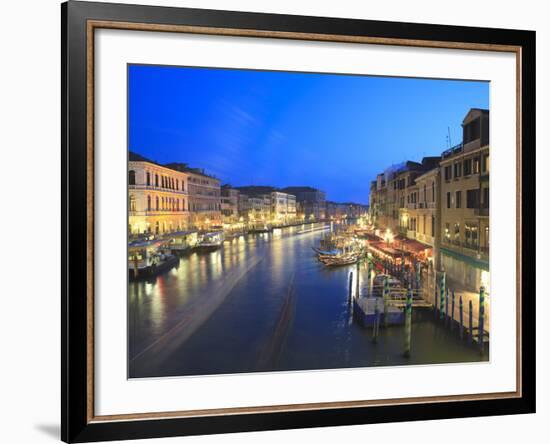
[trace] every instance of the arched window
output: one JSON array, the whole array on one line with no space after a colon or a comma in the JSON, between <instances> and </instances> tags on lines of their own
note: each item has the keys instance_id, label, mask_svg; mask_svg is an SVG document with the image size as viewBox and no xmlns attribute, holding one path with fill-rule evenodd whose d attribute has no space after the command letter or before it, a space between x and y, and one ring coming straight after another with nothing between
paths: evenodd
<instances>
[{"instance_id":1,"label":"arched window","mask_svg":"<svg viewBox=\"0 0 550 444\"><path fill-rule=\"evenodd\" d=\"M158 187L159 185L159 179L158 174L155 174L155 186Z\"/></svg>"},{"instance_id":2,"label":"arched window","mask_svg":"<svg viewBox=\"0 0 550 444\"><path fill-rule=\"evenodd\" d=\"M147 172L146 175L146 185L149 186L151 185L151 176L150 172Z\"/></svg>"},{"instance_id":3,"label":"arched window","mask_svg":"<svg viewBox=\"0 0 550 444\"><path fill-rule=\"evenodd\" d=\"M156 209L158 212L159 208L159 198L160 197L156 196Z\"/></svg>"},{"instance_id":4,"label":"arched window","mask_svg":"<svg viewBox=\"0 0 550 444\"><path fill-rule=\"evenodd\" d=\"M129 172L128 179L129 185L135 185L136 183L136 174L134 170L130 170Z\"/></svg>"},{"instance_id":5,"label":"arched window","mask_svg":"<svg viewBox=\"0 0 550 444\"><path fill-rule=\"evenodd\" d=\"M159 221L156 221L155 226L155 233L158 234L159 234L160 230ZM158 198L157 199L158 201Z\"/></svg>"},{"instance_id":6,"label":"arched window","mask_svg":"<svg viewBox=\"0 0 550 444\"><path fill-rule=\"evenodd\" d=\"M165 199L166 198L162 197L161 205L161 209L164 210L165 208Z\"/></svg>"},{"instance_id":7,"label":"arched window","mask_svg":"<svg viewBox=\"0 0 550 444\"><path fill-rule=\"evenodd\" d=\"M147 210L150 211L151 211L151 197L149 194L147 197Z\"/></svg>"},{"instance_id":8,"label":"arched window","mask_svg":"<svg viewBox=\"0 0 550 444\"><path fill-rule=\"evenodd\" d=\"M176 179L176 190L179 190L179 179Z\"/></svg>"}]
</instances>

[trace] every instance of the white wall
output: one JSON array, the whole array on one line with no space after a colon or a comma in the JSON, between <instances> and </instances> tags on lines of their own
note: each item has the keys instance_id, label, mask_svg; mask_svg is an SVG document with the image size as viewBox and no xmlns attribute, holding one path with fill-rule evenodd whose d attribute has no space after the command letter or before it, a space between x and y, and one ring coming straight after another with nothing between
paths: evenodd
<instances>
[{"instance_id":1,"label":"white wall","mask_svg":"<svg viewBox=\"0 0 550 444\"><path fill-rule=\"evenodd\" d=\"M57 441L60 404L59 394L60 350L59 340L60 212L60 113L59 4L57 0L29 0L22 2L6 2L2 7L0 89L0 203L0 232L2 236L0 247L0 341L1 346L0 385L1 441L11 443L37 443ZM341 17L526 29L537 30L537 145L538 201L545 204L539 206L538 231L543 231L548 209L542 195L550 191L542 176L542 165L550 161L546 132L550 116L549 94L550 28L548 24L549 15L541 1L525 0L521 2L464 0L456 3L433 0L396 0L389 2L274 0L260 2L256 0L125 1L121 2ZM426 443L462 443L466 440L501 442L523 441L529 434L547 436L546 422L550 419L548 372L550 368L548 356L549 326L542 323L545 314L550 308L547 289L538 282L538 411L536 415L329 428L159 440L154 442L219 443L243 443L293 441L341 442L361 440L391 442L410 440ZM550 248L548 239L539 234L539 276L548 264L541 252Z\"/></svg>"}]
</instances>

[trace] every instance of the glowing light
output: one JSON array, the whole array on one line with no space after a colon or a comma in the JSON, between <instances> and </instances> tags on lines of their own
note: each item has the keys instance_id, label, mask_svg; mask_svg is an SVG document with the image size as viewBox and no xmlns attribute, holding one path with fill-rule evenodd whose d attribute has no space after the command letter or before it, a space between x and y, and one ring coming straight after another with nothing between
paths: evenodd
<instances>
[{"instance_id":1,"label":"glowing light","mask_svg":"<svg viewBox=\"0 0 550 444\"><path fill-rule=\"evenodd\" d=\"M394 239L394 235L390 229L388 228L387 228L384 234L384 240L388 243L393 243Z\"/></svg>"}]
</instances>

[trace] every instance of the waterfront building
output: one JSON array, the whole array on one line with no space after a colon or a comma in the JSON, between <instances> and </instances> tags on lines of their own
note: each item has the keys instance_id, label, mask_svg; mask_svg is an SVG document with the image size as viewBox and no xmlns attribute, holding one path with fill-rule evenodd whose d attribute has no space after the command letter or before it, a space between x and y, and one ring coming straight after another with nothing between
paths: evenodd
<instances>
[{"instance_id":1,"label":"waterfront building","mask_svg":"<svg viewBox=\"0 0 550 444\"><path fill-rule=\"evenodd\" d=\"M378 227L389 228L391 225L391 219L387 201L387 182L386 177L391 177L392 172L378 174L376 180L371 183L369 199L371 222Z\"/></svg>"},{"instance_id":2,"label":"waterfront building","mask_svg":"<svg viewBox=\"0 0 550 444\"><path fill-rule=\"evenodd\" d=\"M388 228L393 231L396 231L405 236L415 238L415 234L418 228L418 219L416 211L418 199L418 188L415 181L417 177L438 166L439 157L424 157L421 162L407 161L400 165L393 166L385 172L385 181L387 185L385 192L385 207L383 210L383 218L378 218L383 228Z\"/></svg>"},{"instance_id":3,"label":"waterfront building","mask_svg":"<svg viewBox=\"0 0 550 444\"><path fill-rule=\"evenodd\" d=\"M235 223L239 221L239 205L240 191L226 184L221 187L221 211L224 224L231 224Z\"/></svg>"},{"instance_id":4,"label":"waterfront building","mask_svg":"<svg viewBox=\"0 0 550 444\"><path fill-rule=\"evenodd\" d=\"M190 167L184 163L171 163L164 166L179 172L187 174L188 208L190 215L190 225L201 230L209 230L213 228L218 228L222 226L221 207L221 187L220 180L212 176L205 173L204 170Z\"/></svg>"},{"instance_id":5,"label":"waterfront building","mask_svg":"<svg viewBox=\"0 0 550 444\"><path fill-rule=\"evenodd\" d=\"M416 231L409 232L409 236L434 248L438 248L440 240L440 211L439 198L440 200L439 186L440 170L439 166L419 176L415 180L415 188L417 195L415 202L410 202L408 206L410 214L416 221Z\"/></svg>"},{"instance_id":6,"label":"waterfront building","mask_svg":"<svg viewBox=\"0 0 550 444\"><path fill-rule=\"evenodd\" d=\"M489 111L482 109L470 109L463 121L463 143L449 149L443 153L440 167L441 181L440 199L441 203L441 266L446 272L449 280L463 286L468 290L475 292L483 284L488 291L489 281L489 173L490 169L489 156Z\"/></svg>"},{"instance_id":7,"label":"waterfront building","mask_svg":"<svg viewBox=\"0 0 550 444\"><path fill-rule=\"evenodd\" d=\"M326 218L326 201L325 192L308 186L292 186L281 189L280 191L289 194L294 195L296 198L297 218L307 220L305 221L322 220Z\"/></svg>"},{"instance_id":8,"label":"waterfront building","mask_svg":"<svg viewBox=\"0 0 550 444\"><path fill-rule=\"evenodd\" d=\"M286 225L295 222L296 218L296 196L279 191L273 191L270 193L271 201L271 217L274 225Z\"/></svg>"},{"instance_id":9,"label":"waterfront building","mask_svg":"<svg viewBox=\"0 0 550 444\"><path fill-rule=\"evenodd\" d=\"M188 192L188 184L189 174L175 170L159 164L136 153L130 151L128 167L128 186L129 234L131 238L142 236L146 234L161 234L189 229Z\"/></svg>"},{"instance_id":10,"label":"waterfront building","mask_svg":"<svg viewBox=\"0 0 550 444\"><path fill-rule=\"evenodd\" d=\"M237 188L241 196L239 211L242 216L249 222L262 221L270 225L287 225L295 222L297 210L296 196L282 191L274 187L268 186L243 186Z\"/></svg>"}]
</instances>

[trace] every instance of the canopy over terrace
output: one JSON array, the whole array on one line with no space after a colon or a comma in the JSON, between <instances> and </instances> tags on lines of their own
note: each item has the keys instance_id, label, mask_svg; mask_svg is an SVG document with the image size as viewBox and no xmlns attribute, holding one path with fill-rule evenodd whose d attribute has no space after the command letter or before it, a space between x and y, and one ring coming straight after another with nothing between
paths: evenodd
<instances>
[{"instance_id":1,"label":"canopy over terrace","mask_svg":"<svg viewBox=\"0 0 550 444\"><path fill-rule=\"evenodd\" d=\"M427 245L416 240L407 238L400 235L395 238L394 243L398 245L400 249L408 253L414 257L418 260L428 261L431 257L432 259L433 249L430 245Z\"/></svg>"}]
</instances>

